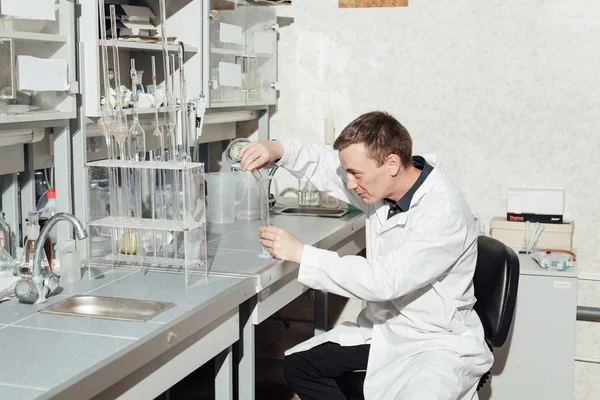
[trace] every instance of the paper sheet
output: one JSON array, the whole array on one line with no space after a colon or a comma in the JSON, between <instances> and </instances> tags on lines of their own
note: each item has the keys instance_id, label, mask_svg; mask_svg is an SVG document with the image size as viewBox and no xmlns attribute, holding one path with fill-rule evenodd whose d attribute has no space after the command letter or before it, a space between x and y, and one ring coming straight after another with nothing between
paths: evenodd
<instances>
[{"instance_id":1,"label":"paper sheet","mask_svg":"<svg viewBox=\"0 0 600 400\"><path fill-rule=\"evenodd\" d=\"M17 86L19 90L46 91L66 91L68 88L68 78L67 74L68 64L66 59L46 59L29 56L17 56L17 76L18 82Z\"/></svg>"},{"instance_id":2,"label":"paper sheet","mask_svg":"<svg viewBox=\"0 0 600 400\"><path fill-rule=\"evenodd\" d=\"M1 0L0 7L0 13L4 15L27 19L56 21L55 6L55 0Z\"/></svg>"},{"instance_id":3,"label":"paper sheet","mask_svg":"<svg viewBox=\"0 0 600 400\"><path fill-rule=\"evenodd\" d=\"M243 45L245 44L242 27L240 26L229 24L223 23L219 23L219 41L223 43L231 43Z\"/></svg>"},{"instance_id":4,"label":"paper sheet","mask_svg":"<svg viewBox=\"0 0 600 400\"><path fill-rule=\"evenodd\" d=\"M273 41L274 43L273 37L274 33L266 32L261 32L257 31L253 32L254 54L269 54L269 55L274 53L273 48Z\"/></svg>"},{"instance_id":5,"label":"paper sheet","mask_svg":"<svg viewBox=\"0 0 600 400\"><path fill-rule=\"evenodd\" d=\"M242 85L242 74L241 65L237 64L223 62L219 62L219 85L222 86L238 87L239 89Z\"/></svg>"},{"instance_id":6,"label":"paper sheet","mask_svg":"<svg viewBox=\"0 0 600 400\"><path fill-rule=\"evenodd\" d=\"M126 5L121 5L126 14L127 18L131 21L148 21L151 19L156 18L151 9L147 7Z\"/></svg>"}]
</instances>

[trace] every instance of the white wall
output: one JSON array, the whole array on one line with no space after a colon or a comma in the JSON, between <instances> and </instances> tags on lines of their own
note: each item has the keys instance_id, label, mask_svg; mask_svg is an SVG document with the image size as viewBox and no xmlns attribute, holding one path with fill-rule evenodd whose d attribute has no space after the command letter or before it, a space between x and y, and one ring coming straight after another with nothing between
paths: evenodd
<instances>
[{"instance_id":1,"label":"white wall","mask_svg":"<svg viewBox=\"0 0 600 400\"><path fill-rule=\"evenodd\" d=\"M475 213L487 219L505 213L506 192L509 186L565 187L567 193L566 216L576 222L576 245L582 272L600 274L600 249L597 231L600 220L600 136L600 7L598 1L520 0L410 0L409 8L357 9L337 9L337 0L294 0L292 7L278 7L279 15L294 18L293 24L280 29L280 100L272 121L272 138L301 137L309 141L323 141L323 119L330 115L335 119L337 131L361 113L377 109L389 111L403 123L413 135L416 153L438 153L445 170L463 190ZM578 363L576 367L576 399L600 399L600 365ZM581 357L600 357L600 325L579 325L577 352ZM581 282L580 305L600 306L599 283Z\"/></svg>"}]
</instances>

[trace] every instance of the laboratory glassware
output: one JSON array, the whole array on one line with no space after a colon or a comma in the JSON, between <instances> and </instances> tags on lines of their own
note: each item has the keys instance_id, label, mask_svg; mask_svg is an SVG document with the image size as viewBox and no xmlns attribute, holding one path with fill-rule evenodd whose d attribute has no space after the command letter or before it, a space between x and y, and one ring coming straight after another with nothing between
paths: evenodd
<instances>
[{"instance_id":1,"label":"laboratory glassware","mask_svg":"<svg viewBox=\"0 0 600 400\"><path fill-rule=\"evenodd\" d=\"M136 87L141 86L141 81L138 81L138 77L135 65L135 60L131 58L131 68L132 92L131 96L133 105L133 122L129 132L131 140L131 159L137 161L144 161L146 157L145 132L139 121L139 98Z\"/></svg>"},{"instance_id":2,"label":"laboratory glassware","mask_svg":"<svg viewBox=\"0 0 600 400\"><path fill-rule=\"evenodd\" d=\"M216 173L206 173L205 177L207 188L207 218L208 222L221 224L234 222L236 214L236 207L239 202L241 191L237 188L242 184L240 172L218 172Z\"/></svg>"},{"instance_id":3,"label":"laboratory glassware","mask_svg":"<svg viewBox=\"0 0 600 400\"><path fill-rule=\"evenodd\" d=\"M106 176L108 169L115 168L120 170L133 169L135 175L139 171L146 175L167 175L169 183L164 185L164 194L170 203L180 203L181 214L177 216L169 210L159 218L136 216L126 218L118 214L100 215L89 214L87 223L89 235L87 250L87 264L90 270L90 279L106 268L125 268L169 272L186 273L186 279L193 275L203 275L207 274L206 251L205 181L204 165L200 163L166 162L147 161L120 163L108 159L86 163L91 190L95 186L94 177ZM138 233L128 238L116 238L116 246L108 243L111 238L110 232L114 227L123 228ZM177 192L171 183L174 176L179 176L181 180L181 193Z\"/></svg>"},{"instance_id":4,"label":"laboratory glassware","mask_svg":"<svg viewBox=\"0 0 600 400\"><path fill-rule=\"evenodd\" d=\"M154 160L158 161L162 161L164 156L164 136L160 126L159 125L159 102L157 96L156 73L156 69L155 58L154 56L151 57L152 71L152 81L154 93L154 107L155 127L153 133L153 144Z\"/></svg>"},{"instance_id":5,"label":"laboratory glassware","mask_svg":"<svg viewBox=\"0 0 600 400\"><path fill-rule=\"evenodd\" d=\"M298 203L299 207L320 207L320 193L316 187L306 178L302 178L299 182L298 191Z\"/></svg>"},{"instance_id":6,"label":"laboratory glassware","mask_svg":"<svg viewBox=\"0 0 600 400\"><path fill-rule=\"evenodd\" d=\"M181 130L181 142L182 148L180 152L181 160L185 162L191 161L188 144L189 132L191 128L189 125L187 99L186 86L184 62L184 47L183 42L180 41L178 45L178 52L179 72L180 78L179 82L180 86L180 98Z\"/></svg>"}]
</instances>

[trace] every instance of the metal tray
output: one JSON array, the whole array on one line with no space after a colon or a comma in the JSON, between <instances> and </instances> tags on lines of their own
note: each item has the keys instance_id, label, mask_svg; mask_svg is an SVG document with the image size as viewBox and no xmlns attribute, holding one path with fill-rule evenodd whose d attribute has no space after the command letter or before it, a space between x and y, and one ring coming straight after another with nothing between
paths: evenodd
<instances>
[{"instance_id":1,"label":"metal tray","mask_svg":"<svg viewBox=\"0 0 600 400\"><path fill-rule=\"evenodd\" d=\"M60 302L54 304L39 311L39 312L44 313L97 318L132 321L146 321L152 318L175 305L174 303L147 301L130 299L83 295L76 295Z\"/></svg>"},{"instance_id":2,"label":"metal tray","mask_svg":"<svg viewBox=\"0 0 600 400\"><path fill-rule=\"evenodd\" d=\"M341 217L345 215L349 212L348 209L329 208L315 207L287 207L275 213L283 215L306 216L330 217L337 218Z\"/></svg>"}]
</instances>

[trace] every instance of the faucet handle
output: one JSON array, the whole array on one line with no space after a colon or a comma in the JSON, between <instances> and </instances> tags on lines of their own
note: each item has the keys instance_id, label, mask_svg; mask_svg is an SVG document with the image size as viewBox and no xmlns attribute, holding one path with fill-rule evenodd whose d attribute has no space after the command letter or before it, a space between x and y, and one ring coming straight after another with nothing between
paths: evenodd
<instances>
[{"instance_id":1,"label":"faucet handle","mask_svg":"<svg viewBox=\"0 0 600 400\"><path fill-rule=\"evenodd\" d=\"M32 280L28 278L24 278L17 282L14 290L16 297L20 299L22 303L30 304L34 304L38 299L40 295L36 286Z\"/></svg>"},{"instance_id":2,"label":"faucet handle","mask_svg":"<svg viewBox=\"0 0 600 400\"><path fill-rule=\"evenodd\" d=\"M44 286L49 289L48 295L52 294L59 286L59 277L56 273L52 272L47 268L44 268L42 272L42 276L44 279Z\"/></svg>"}]
</instances>

